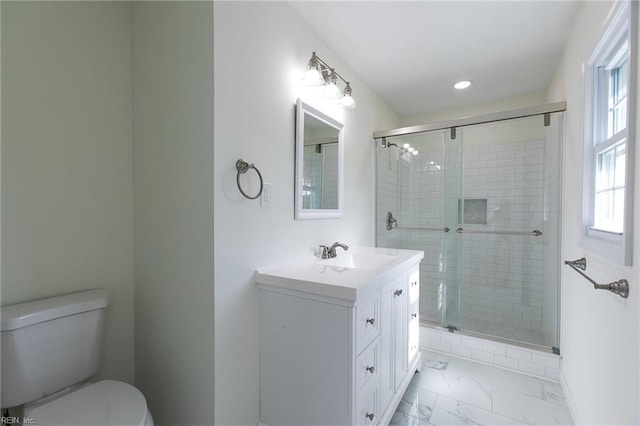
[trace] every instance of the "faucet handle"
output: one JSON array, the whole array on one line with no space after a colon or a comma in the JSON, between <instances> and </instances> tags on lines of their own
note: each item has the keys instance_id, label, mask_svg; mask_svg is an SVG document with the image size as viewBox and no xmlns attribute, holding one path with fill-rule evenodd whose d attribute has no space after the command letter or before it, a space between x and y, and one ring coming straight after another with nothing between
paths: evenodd
<instances>
[{"instance_id":1,"label":"faucet handle","mask_svg":"<svg viewBox=\"0 0 640 426\"><path fill-rule=\"evenodd\" d=\"M325 245L319 245L320 248L322 248L322 252L321 257L323 259L328 259L329 257L329 247Z\"/></svg>"}]
</instances>

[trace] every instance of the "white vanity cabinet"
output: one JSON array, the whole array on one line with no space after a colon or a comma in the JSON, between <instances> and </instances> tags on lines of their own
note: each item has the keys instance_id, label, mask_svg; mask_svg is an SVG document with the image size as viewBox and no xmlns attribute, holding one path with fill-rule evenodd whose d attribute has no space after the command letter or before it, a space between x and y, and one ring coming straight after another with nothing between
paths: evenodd
<instances>
[{"instance_id":1,"label":"white vanity cabinet","mask_svg":"<svg viewBox=\"0 0 640 426\"><path fill-rule=\"evenodd\" d=\"M388 424L415 371L420 365L417 335L418 319L416 315L419 291L418 267L423 252L403 250L391 250L398 258L384 266L366 270L316 263L311 267L321 278L307 279L293 267L286 273L280 269L282 265L256 270L256 281L260 289L260 422L269 426L286 425L368 425ZM389 249L368 249L388 253Z\"/></svg>"}]
</instances>

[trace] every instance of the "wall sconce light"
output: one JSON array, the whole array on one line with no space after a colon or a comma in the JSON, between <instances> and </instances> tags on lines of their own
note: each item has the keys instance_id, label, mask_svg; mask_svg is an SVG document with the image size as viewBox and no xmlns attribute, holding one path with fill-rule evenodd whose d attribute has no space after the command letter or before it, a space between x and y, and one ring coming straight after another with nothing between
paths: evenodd
<instances>
[{"instance_id":1,"label":"wall sconce light","mask_svg":"<svg viewBox=\"0 0 640 426\"><path fill-rule=\"evenodd\" d=\"M309 86L322 86L322 93L324 97L331 99L338 99L338 105L346 109L353 109L356 105L355 101L352 96L352 90L349 82L347 81L325 62L318 57L314 51L308 63L308 69L303 79L303 83ZM344 89L341 91L337 84L339 78L345 85Z\"/></svg>"}]
</instances>

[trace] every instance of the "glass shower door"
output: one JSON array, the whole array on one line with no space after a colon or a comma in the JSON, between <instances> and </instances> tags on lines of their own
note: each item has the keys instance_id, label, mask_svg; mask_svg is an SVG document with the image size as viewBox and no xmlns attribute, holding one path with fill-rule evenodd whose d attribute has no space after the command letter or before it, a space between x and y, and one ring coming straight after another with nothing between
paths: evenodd
<instances>
[{"instance_id":1,"label":"glass shower door","mask_svg":"<svg viewBox=\"0 0 640 426\"><path fill-rule=\"evenodd\" d=\"M452 329L462 329L461 302L461 290L463 266L461 238L456 231L459 227L459 212L461 207L463 188L463 148L461 132L456 131L454 136L453 132L446 132L444 143L444 178L442 195L444 210L444 227L448 231L444 233L442 252L443 256L443 282L442 287L443 311L442 326Z\"/></svg>"},{"instance_id":2,"label":"glass shower door","mask_svg":"<svg viewBox=\"0 0 640 426\"><path fill-rule=\"evenodd\" d=\"M462 144L462 183L457 189L444 191L451 207L457 203L457 238L450 238L453 248L445 248L447 253L457 250L460 258L447 261L458 267L459 274L447 280L448 297L458 294L458 328L466 331L529 344L549 347L557 345L557 277L553 278L549 272L557 267L558 227L548 225L558 223L559 208L558 197L559 168L549 163L558 159L559 140L548 141L547 133L557 133L544 126L541 116L470 126L458 131ZM455 319L454 312L448 312L448 317ZM452 285L457 288L452 292L448 287ZM551 281L545 281L547 275Z\"/></svg>"}]
</instances>

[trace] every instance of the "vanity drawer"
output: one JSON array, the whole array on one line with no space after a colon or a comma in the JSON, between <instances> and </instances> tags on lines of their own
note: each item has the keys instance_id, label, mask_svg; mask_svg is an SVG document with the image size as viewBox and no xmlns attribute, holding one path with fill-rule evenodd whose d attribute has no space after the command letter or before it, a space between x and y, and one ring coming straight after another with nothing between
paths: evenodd
<instances>
[{"instance_id":1,"label":"vanity drawer","mask_svg":"<svg viewBox=\"0 0 640 426\"><path fill-rule=\"evenodd\" d=\"M379 348L378 341L377 339L359 355L356 362L356 377L357 389L360 390L364 388L368 383L377 381L379 366Z\"/></svg>"},{"instance_id":2,"label":"vanity drawer","mask_svg":"<svg viewBox=\"0 0 640 426\"><path fill-rule=\"evenodd\" d=\"M370 342L372 342L379 333L380 329L379 312L379 297L376 297L362 304L356 305L356 346L358 355Z\"/></svg>"},{"instance_id":3,"label":"vanity drawer","mask_svg":"<svg viewBox=\"0 0 640 426\"><path fill-rule=\"evenodd\" d=\"M358 409L357 407L355 426L373 426L379 423L378 401L377 395L378 391L376 386L368 386L358 394Z\"/></svg>"}]
</instances>

